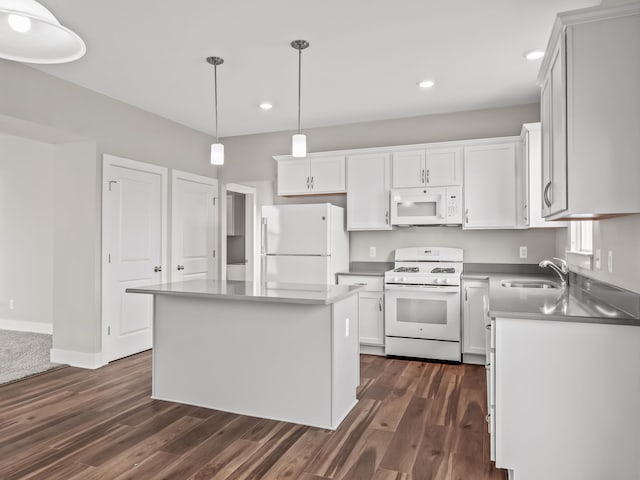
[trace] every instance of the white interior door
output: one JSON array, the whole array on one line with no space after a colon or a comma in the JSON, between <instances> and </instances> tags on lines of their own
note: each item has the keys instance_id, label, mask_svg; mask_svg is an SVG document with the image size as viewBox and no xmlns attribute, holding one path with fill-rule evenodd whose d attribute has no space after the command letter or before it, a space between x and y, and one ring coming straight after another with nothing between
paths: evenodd
<instances>
[{"instance_id":1,"label":"white interior door","mask_svg":"<svg viewBox=\"0 0 640 480\"><path fill-rule=\"evenodd\" d=\"M152 296L125 293L125 288L161 283L165 277L162 271L166 250L164 231L166 212L164 205L166 196L166 169L152 165L105 155L103 169L103 350L107 362L151 348L153 307Z\"/></svg>"},{"instance_id":2,"label":"white interior door","mask_svg":"<svg viewBox=\"0 0 640 480\"><path fill-rule=\"evenodd\" d=\"M217 240L217 213L218 185L217 180L174 170L172 174L172 242L171 281L180 281L201 278L217 278L218 267Z\"/></svg>"}]
</instances>

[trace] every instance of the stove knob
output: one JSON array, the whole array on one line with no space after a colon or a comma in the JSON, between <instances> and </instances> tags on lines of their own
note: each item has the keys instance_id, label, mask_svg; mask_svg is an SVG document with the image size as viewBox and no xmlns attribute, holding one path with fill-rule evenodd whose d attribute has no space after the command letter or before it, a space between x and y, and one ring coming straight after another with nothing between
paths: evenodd
<instances>
[{"instance_id":1,"label":"stove knob","mask_svg":"<svg viewBox=\"0 0 640 480\"><path fill-rule=\"evenodd\" d=\"M402 277L401 280L401 282L406 283L407 281L407 277Z\"/></svg>"},{"instance_id":2,"label":"stove knob","mask_svg":"<svg viewBox=\"0 0 640 480\"><path fill-rule=\"evenodd\" d=\"M449 279L445 278L443 278L441 283L444 285L447 285L449 283Z\"/></svg>"},{"instance_id":3,"label":"stove knob","mask_svg":"<svg viewBox=\"0 0 640 480\"><path fill-rule=\"evenodd\" d=\"M434 284L440 284L442 281L442 279L440 278L434 278L433 281Z\"/></svg>"}]
</instances>

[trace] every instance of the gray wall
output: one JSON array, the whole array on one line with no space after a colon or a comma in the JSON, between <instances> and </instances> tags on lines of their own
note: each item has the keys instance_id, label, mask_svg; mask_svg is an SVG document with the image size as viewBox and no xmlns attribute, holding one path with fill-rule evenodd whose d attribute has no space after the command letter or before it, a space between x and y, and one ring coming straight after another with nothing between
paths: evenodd
<instances>
[{"instance_id":1,"label":"gray wall","mask_svg":"<svg viewBox=\"0 0 640 480\"><path fill-rule=\"evenodd\" d=\"M61 214L56 216L54 231L54 349L90 353L100 353L100 313L101 155L105 153L212 177L217 177L217 169L209 164L210 136L15 62L0 60L0 132L13 131L59 145L54 171L56 208Z\"/></svg>"},{"instance_id":2,"label":"gray wall","mask_svg":"<svg viewBox=\"0 0 640 480\"><path fill-rule=\"evenodd\" d=\"M49 331L53 322L53 238L54 222L53 189L54 146L18 137L0 134L0 326L4 321L25 322L41 324L27 327L38 331ZM14 301L14 310L9 308L10 299Z\"/></svg>"},{"instance_id":3,"label":"gray wall","mask_svg":"<svg viewBox=\"0 0 640 480\"><path fill-rule=\"evenodd\" d=\"M572 269L586 276L619 286L640 294L640 215L631 215L623 217L594 222L593 233L593 249L601 249L601 268L596 270L595 263L593 270L577 269ZM563 258L568 247L568 238L567 229L563 229L557 234L556 251L556 256ZM613 250L613 272L609 273L607 269L607 250Z\"/></svg>"},{"instance_id":4,"label":"gray wall","mask_svg":"<svg viewBox=\"0 0 640 480\"><path fill-rule=\"evenodd\" d=\"M319 151L386 146L419 143L519 135L523 123L539 121L539 105L532 104L498 109L483 110L397 119L312 129L306 131L309 151ZM351 232L350 237L351 261L387 261L391 259L393 250L398 247L424 245L464 247L466 261L472 262L519 263L523 262L536 263L543 258L552 256L555 250L555 232L546 230L512 231L463 231L459 228L430 227L401 229L391 232ZM228 164L220 169L220 179L224 182L262 181L261 185L273 189L275 184L276 166L271 156L290 153L291 131L224 138ZM306 203L329 202L343 207L347 204L344 195L325 196L275 197L274 203ZM528 246L529 254L526 260L519 259L519 246ZM377 254L375 258L369 257L369 246L376 246Z\"/></svg>"}]
</instances>

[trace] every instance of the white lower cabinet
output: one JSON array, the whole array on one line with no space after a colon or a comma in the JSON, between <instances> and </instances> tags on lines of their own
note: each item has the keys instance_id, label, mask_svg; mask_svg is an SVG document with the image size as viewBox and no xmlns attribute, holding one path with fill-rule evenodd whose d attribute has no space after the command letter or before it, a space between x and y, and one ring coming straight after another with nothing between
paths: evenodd
<instances>
[{"instance_id":1,"label":"white lower cabinet","mask_svg":"<svg viewBox=\"0 0 640 480\"><path fill-rule=\"evenodd\" d=\"M640 362L640 326L566 322L560 320L497 318L492 323L495 351L491 356L493 384L495 388L491 433L497 467L511 469L517 480L560 479L599 480L606 479L637 479L640 468L638 457L640 450L640 389L638 381L638 366Z\"/></svg>"},{"instance_id":2,"label":"white lower cabinet","mask_svg":"<svg viewBox=\"0 0 640 480\"><path fill-rule=\"evenodd\" d=\"M358 304L359 308L359 337L361 345L376 347L384 347L384 302L383 281L383 277L344 275L338 275L338 285L361 285L365 287L365 290L360 292ZM372 350L366 353L374 353Z\"/></svg>"},{"instance_id":3,"label":"white lower cabinet","mask_svg":"<svg viewBox=\"0 0 640 480\"><path fill-rule=\"evenodd\" d=\"M478 280L463 280L463 327L462 344L463 362L485 364L485 330L484 297L488 295L489 288L488 281Z\"/></svg>"}]
</instances>

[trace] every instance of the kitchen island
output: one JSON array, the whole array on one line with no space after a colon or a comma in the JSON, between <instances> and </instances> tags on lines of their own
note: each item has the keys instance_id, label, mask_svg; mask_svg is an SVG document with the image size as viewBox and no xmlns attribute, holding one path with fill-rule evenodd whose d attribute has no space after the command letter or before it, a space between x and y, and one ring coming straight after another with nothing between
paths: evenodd
<instances>
[{"instance_id":1,"label":"kitchen island","mask_svg":"<svg viewBox=\"0 0 640 480\"><path fill-rule=\"evenodd\" d=\"M154 294L152 398L199 406L235 413L331 429L336 429L356 403L356 389L359 383L358 306L356 294L361 287L331 285L267 283L205 280L192 280L130 289L127 293Z\"/></svg>"}]
</instances>

